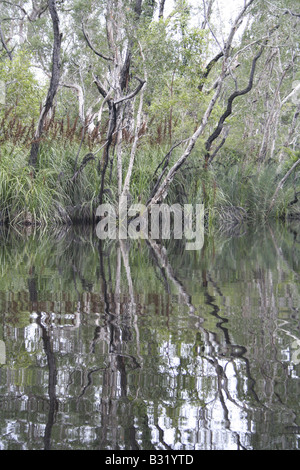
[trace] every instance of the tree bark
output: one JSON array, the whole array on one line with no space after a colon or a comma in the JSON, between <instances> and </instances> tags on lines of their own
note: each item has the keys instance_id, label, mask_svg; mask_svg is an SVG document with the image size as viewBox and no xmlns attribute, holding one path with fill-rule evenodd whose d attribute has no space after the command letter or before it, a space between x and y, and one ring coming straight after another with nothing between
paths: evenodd
<instances>
[{"instance_id":1,"label":"tree bark","mask_svg":"<svg viewBox=\"0 0 300 470\"><path fill-rule=\"evenodd\" d=\"M12 51L8 49L3 33L1 25L1 21L0 23L0 37L2 45L8 56L10 60L11 62L12 60Z\"/></svg>"},{"instance_id":2,"label":"tree bark","mask_svg":"<svg viewBox=\"0 0 300 470\"><path fill-rule=\"evenodd\" d=\"M198 139L203 133L217 101L220 95L224 80L226 76L228 67L228 60L231 47L234 36L240 25L247 10L252 4L254 0L249 0L244 6L236 18L229 33L227 40L223 49L223 62L221 72L214 88L216 90L207 107L199 127L190 138L187 147L181 156L173 165L170 169L165 178L157 189L155 193L149 200L147 204L147 207L161 202L167 195L169 187L176 175L191 153ZM244 94L244 90L238 93ZM223 124L222 122L221 131L222 130ZM235 95L232 100L235 98Z\"/></svg>"},{"instance_id":3,"label":"tree bark","mask_svg":"<svg viewBox=\"0 0 300 470\"><path fill-rule=\"evenodd\" d=\"M56 6L56 0L48 0L48 5L52 21L54 35L52 59L52 70L50 83L46 100L41 112L38 123L33 144L32 145L28 163L36 169L41 136L42 136L46 118L53 105L53 102L59 85L61 64L61 48L62 34L60 33L59 22Z\"/></svg>"},{"instance_id":4,"label":"tree bark","mask_svg":"<svg viewBox=\"0 0 300 470\"><path fill-rule=\"evenodd\" d=\"M163 19L164 15L165 1L166 0L160 0L159 5L159 19Z\"/></svg>"},{"instance_id":5,"label":"tree bark","mask_svg":"<svg viewBox=\"0 0 300 470\"><path fill-rule=\"evenodd\" d=\"M234 101L237 97L242 96L250 92L253 86L253 83L256 66L258 60L261 56L263 52L265 45L263 45L258 53L254 58L252 62L252 65L249 80L247 87L242 90L237 90L232 93L228 99L227 103L227 107L225 111L219 120L217 127L211 135L207 140L205 144L206 154L206 160L207 162L210 156L209 153L213 142L217 139L221 133L226 119L231 115L232 111L232 106Z\"/></svg>"}]
</instances>

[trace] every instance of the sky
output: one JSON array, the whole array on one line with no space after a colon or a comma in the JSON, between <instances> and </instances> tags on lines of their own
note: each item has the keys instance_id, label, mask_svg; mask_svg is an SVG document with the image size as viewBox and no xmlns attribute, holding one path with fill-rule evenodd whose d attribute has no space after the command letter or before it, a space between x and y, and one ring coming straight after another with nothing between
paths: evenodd
<instances>
[{"instance_id":1,"label":"sky","mask_svg":"<svg viewBox=\"0 0 300 470\"><path fill-rule=\"evenodd\" d=\"M215 0L215 5L213 9L214 11L218 11L217 15L214 16L212 21L214 24L218 24L224 28L225 35L230 27L230 23L237 15L240 10L244 4L244 0ZM175 1L173 0L166 0L165 7L165 18L171 12L174 7ZM198 7L203 4L202 0L189 0L189 3L193 6Z\"/></svg>"}]
</instances>

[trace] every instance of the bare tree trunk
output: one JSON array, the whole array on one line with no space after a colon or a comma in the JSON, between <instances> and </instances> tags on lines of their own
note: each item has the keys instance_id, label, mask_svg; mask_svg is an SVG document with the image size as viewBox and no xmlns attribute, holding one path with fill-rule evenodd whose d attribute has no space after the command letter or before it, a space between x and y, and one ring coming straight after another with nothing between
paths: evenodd
<instances>
[{"instance_id":1,"label":"bare tree trunk","mask_svg":"<svg viewBox=\"0 0 300 470\"><path fill-rule=\"evenodd\" d=\"M52 21L54 35L52 59L52 70L50 83L46 101L42 109L35 134L35 139L32 145L29 160L29 164L36 168L41 136L42 136L45 121L47 116L53 105L53 102L59 85L61 64L61 60L60 56L61 52L61 46L62 34L60 33L59 22L56 6L56 0L48 0L48 5Z\"/></svg>"},{"instance_id":2,"label":"bare tree trunk","mask_svg":"<svg viewBox=\"0 0 300 470\"><path fill-rule=\"evenodd\" d=\"M223 62L222 69L214 87L215 91L206 109L199 127L190 138L187 146L185 150L178 160L173 165L162 182L157 188L154 195L149 200L147 203L147 207L160 202L167 196L170 184L172 183L177 173L191 153L198 139L203 133L217 101L220 95L224 80L228 71L229 63L229 55L233 39L236 32L241 24L247 10L255 0L250 0L245 4L233 23L226 42L221 54L215 57L216 61L223 56ZM241 90L231 96L231 100L228 104L228 108L227 112L231 113L231 109L232 103L235 97L245 93L245 90ZM215 132L216 137L220 134L226 117L225 113ZM253 84L250 81L248 86Z\"/></svg>"},{"instance_id":3,"label":"bare tree trunk","mask_svg":"<svg viewBox=\"0 0 300 470\"><path fill-rule=\"evenodd\" d=\"M160 0L159 5L159 19L163 19L164 15L165 1L166 0Z\"/></svg>"},{"instance_id":4,"label":"bare tree trunk","mask_svg":"<svg viewBox=\"0 0 300 470\"><path fill-rule=\"evenodd\" d=\"M209 154L212 144L217 138L221 133L226 119L231 115L232 111L232 106L234 101L237 97L242 96L250 92L253 86L253 83L256 66L258 60L262 54L267 41L261 46L261 47L258 53L253 59L250 73L249 80L247 87L241 90L237 90L233 92L230 96L227 101L227 107L225 111L219 120L217 127L211 135L207 140L205 144L206 154L206 162L209 160L210 154Z\"/></svg>"},{"instance_id":5,"label":"bare tree trunk","mask_svg":"<svg viewBox=\"0 0 300 470\"><path fill-rule=\"evenodd\" d=\"M76 84L61 83L61 87L62 86L66 88L74 89L76 91L78 99L78 110L79 118L83 126L84 124L85 126L85 118L84 93L82 88L80 85Z\"/></svg>"},{"instance_id":6,"label":"bare tree trunk","mask_svg":"<svg viewBox=\"0 0 300 470\"><path fill-rule=\"evenodd\" d=\"M297 133L295 132L297 127L298 118L300 113L300 103L299 103L294 114L291 126L288 135L284 144L284 148L291 146L293 149L295 145L295 141L297 140ZM278 159L279 163L283 162L282 161L283 156L284 152L284 149L282 149L279 154ZM296 137L293 136L296 134Z\"/></svg>"},{"instance_id":7,"label":"bare tree trunk","mask_svg":"<svg viewBox=\"0 0 300 470\"><path fill-rule=\"evenodd\" d=\"M264 127L264 132L258 158L261 163L265 160L268 153L269 147L271 141L271 158L274 150L272 143L276 139L278 120L282 104L280 97L280 89L284 79L287 73L290 68L290 64L283 72L281 69L281 75L275 92L274 97L269 114ZM279 60L280 64L280 52L278 52Z\"/></svg>"},{"instance_id":8,"label":"bare tree trunk","mask_svg":"<svg viewBox=\"0 0 300 470\"><path fill-rule=\"evenodd\" d=\"M145 65L144 67L144 83L141 89L140 99L139 106L137 114L136 121L134 140L131 151L130 159L128 168L124 183L122 190L120 201L124 199L129 190L132 172L139 138L139 132L141 127L142 121L142 113L144 100L145 88L144 84L146 84L147 80L147 73ZM145 57L142 49L141 44L139 44L140 48L140 52L142 57L143 63L145 64Z\"/></svg>"}]
</instances>

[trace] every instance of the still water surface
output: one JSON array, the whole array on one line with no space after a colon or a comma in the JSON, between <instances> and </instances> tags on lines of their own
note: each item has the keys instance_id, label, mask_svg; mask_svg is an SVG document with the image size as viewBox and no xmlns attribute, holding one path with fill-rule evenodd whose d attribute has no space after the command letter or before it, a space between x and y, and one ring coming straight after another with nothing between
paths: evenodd
<instances>
[{"instance_id":1,"label":"still water surface","mask_svg":"<svg viewBox=\"0 0 300 470\"><path fill-rule=\"evenodd\" d=\"M198 252L188 252L180 244L173 242L164 249L159 245L141 242L99 244L93 230L38 234L20 234L3 231L0 235L0 450L81 449L143 450L300 449L300 431L299 379L300 371L300 225L261 227L235 236L218 233L206 238L204 248Z\"/></svg>"}]
</instances>

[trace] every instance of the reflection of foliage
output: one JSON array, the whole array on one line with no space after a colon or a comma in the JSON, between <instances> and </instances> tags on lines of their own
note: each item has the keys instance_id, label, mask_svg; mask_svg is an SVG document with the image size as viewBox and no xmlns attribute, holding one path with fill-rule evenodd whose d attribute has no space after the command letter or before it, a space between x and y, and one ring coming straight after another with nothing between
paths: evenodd
<instances>
[{"instance_id":1,"label":"reflection of foliage","mask_svg":"<svg viewBox=\"0 0 300 470\"><path fill-rule=\"evenodd\" d=\"M245 415L260 430L274 418L278 421L276 395L266 395L266 387L280 395L281 407L278 413L297 411L297 396L287 392L293 385L293 376L287 372L284 353L289 347L293 353L293 342L298 333L288 321L286 310L277 299L289 299L289 304L299 305L299 295L296 282L299 270L289 253L298 251L294 233L280 226L258 232L251 232L246 237L225 239L221 234L207 238L203 252L185 252L176 241L170 241L164 265L160 264L159 252L150 252L146 242L132 242L120 252L118 244L110 243L100 255L98 240L88 231L84 233L70 231L47 235L10 236L1 244L2 268L3 275L0 282L2 313L3 334L6 339L8 361L3 372L7 380L0 383L0 395L7 395L7 383L11 387L10 396L37 395L48 401L49 360L55 356L57 371L57 401L58 411L52 434L53 445L57 448L98 448L120 448L167 449L170 444L166 436L166 428L173 431L173 446L196 444L203 427L214 435L215 410L224 417L228 433L234 434L231 427L232 409L242 421ZM239 438L242 446L261 445L259 441L255 444L256 433L251 438L241 431ZM37 301L33 302L28 293L29 281L35 281ZM23 328L28 320L34 328L36 336ZM35 442L25 436L37 449L42 446L41 437ZM43 312L42 317L28 316L37 308ZM37 415L29 414L32 425L37 426ZM46 422L48 414L43 410L38 419ZM67 437L63 445L58 438L63 431ZM289 363L288 367L296 374L297 366ZM270 436L280 435L281 431L272 429ZM121 255L122 269L116 268ZM74 319L75 311L79 316L79 324ZM115 292L120 281L120 293ZM262 424L260 414L265 412Z\"/></svg>"},{"instance_id":2,"label":"reflection of foliage","mask_svg":"<svg viewBox=\"0 0 300 470\"><path fill-rule=\"evenodd\" d=\"M9 359L7 366L16 370L29 368L32 363L32 358L30 354L27 351L23 350L24 351L20 351L17 353L12 355ZM19 385L21 385L22 381L21 379Z\"/></svg>"},{"instance_id":3,"label":"reflection of foliage","mask_svg":"<svg viewBox=\"0 0 300 470\"><path fill-rule=\"evenodd\" d=\"M9 324L16 328L23 328L29 324L30 322L30 312L25 311L21 311L17 311L12 313L6 313L5 316L5 321Z\"/></svg>"}]
</instances>

